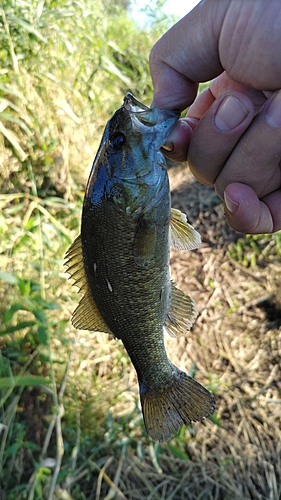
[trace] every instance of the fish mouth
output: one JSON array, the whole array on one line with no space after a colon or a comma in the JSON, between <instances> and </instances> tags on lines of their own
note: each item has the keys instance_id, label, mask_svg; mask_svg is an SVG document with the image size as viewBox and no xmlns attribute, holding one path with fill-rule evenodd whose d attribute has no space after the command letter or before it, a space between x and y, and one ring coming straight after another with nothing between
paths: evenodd
<instances>
[{"instance_id":1,"label":"fish mouth","mask_svg":"<svg viewBox=\"0 0 281 500\"><path fill-rule=\"evenodd\" d=\"M142 124L148 127L154 127L155 125L160 124L170 119L174 119L175 124L179 117L180 112L176 110L172 111L166 110L162 110L156 107L150 108L137 100L131 92L128 92L124 98L124 108L132 115Z\"/></svg>"},{"instance_id":2,"label":"fish mouth","mask_svg":"<svg viewBox=\"0 0 281 500\"><path fill-rule=\"evenodd\" d=\"M139 101L137 100L131 92L129 92L125 95L124 100L124 108L131 112L139 112L148 111L151 109L150 108Z\"/></svg>"}]
</instances>

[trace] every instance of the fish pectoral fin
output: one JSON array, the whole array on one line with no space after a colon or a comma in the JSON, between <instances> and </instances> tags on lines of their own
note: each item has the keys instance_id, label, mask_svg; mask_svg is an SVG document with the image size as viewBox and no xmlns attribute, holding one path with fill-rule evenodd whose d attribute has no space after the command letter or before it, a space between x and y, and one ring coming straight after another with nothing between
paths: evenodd
<instances>
[{"instance_id":1,"label":"fish pectoral fin","mask_svg":"<svg viewBox=\"0 0 281 500\"><path fill-rule=\"evenodd\" d=\"M171 289L169 310L166 319L164 323L164 327L167 332L170 336L175 337L181 336L190 330L196 319L198 315L197 307L195 302L189 295L185 293L181 290L176 287L172 280L171 282Z\"/></svg>"},{"instance_id":2,"label":"fish pectoral fin","mask_svg":"<svg viewBox=\"0 0 281 500\"><path fill-rule=\"evenodd\" d=\"M134 259L137 265L142 266L148 263L155 254L156 236L156 228L154 223L148 221L143 218L140 218L134 239L133 252Z\"/></svg>"},{"instance_id":3,"label":"fish pectoral fin","mask_svg":"<svg viewBox=\"0 0 281 500\"><path fill-rule=\"evenodd\" d=\"M101 332L113 335L111 331L103 319L91 295L89 289L82 298L79 303L72 316L72 323L75 328L84 330L88 330L97 332Z\"/></svg>"},{"instance_id":4,"label":"fish pectoral fin","mask_svg":"<svg viewBox=\"0 0 281 500\"><path fill-rule=\"evenodd\" d=\"M179 210L173 208L171 209L170 230L170 235L171 245L173 249L178 250L193 250L199 248L201 243L201 239L200 235L187 221L186 215Z\"/></svg>"},{"instance_id":5,"label":"fish pectoral fin","mask_svg":"<svg viewBox=\"0 0 281 500\"><path fill-rule=\"evenodd\" d=\"M85 271L83 258L81 236L79 235L75 240L68 250L65 257L67 259L65 263L67 273L70 273L70 278L74 279L73 285L79 286L79 292L83 290L86 292L80 301L72 316L72 323L74 327L78 329L102 332L113 335L111 331L103 319L91 295L89 288Z\"/></svg>"},{"instance_id":6,"label":"fish pectoral fin","mask_svg":"<svg viewBox=\"0 0 281 500\"><path fill-rule=\"evenodd\" d=\"M144 421L147 432L153 440L162 442L170 439L179 430L182 425L187 425L192 422L201 421L214 413L216 404L214 395L210 392L198 382L174 366L174 373L171 379L171 383L158 393L154 389L153 391L148 388L142 389L142 385L140 385L141 401Z\"/></svg>"}]
</instances>

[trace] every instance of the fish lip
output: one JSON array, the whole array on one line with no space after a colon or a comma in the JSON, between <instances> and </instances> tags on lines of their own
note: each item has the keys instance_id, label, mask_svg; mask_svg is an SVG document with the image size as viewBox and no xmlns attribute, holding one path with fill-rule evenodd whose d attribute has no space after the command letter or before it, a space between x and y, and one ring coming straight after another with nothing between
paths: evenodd
<instances>
[{"instance_id":1,"label":"fish lip","mask_svg":"<svg viewBox=\"0 0 281 500\"><path fill-rule=\"evenodd\" d=\"M177 110L163 110L155 107L151 108L143 104L135 98L135 96L129 91L124 98L124 103L123 107L132 115L142 124L148 127L152 127L165 121L173 117L176 122L180 115L180 112Z\"/></svg>"},{"instance_id":2,"label":"fish lip","mask_svg":"<svg viewBox=\"0 0 281 500\"><path fill-rule=\"evenodd\" d=\"M124 98L124 108L130 112L136 113L138 112L147 111L152 109L142 103L136 99L134 95L130 92L127 92Z\"/></svg>"}]
</instances>

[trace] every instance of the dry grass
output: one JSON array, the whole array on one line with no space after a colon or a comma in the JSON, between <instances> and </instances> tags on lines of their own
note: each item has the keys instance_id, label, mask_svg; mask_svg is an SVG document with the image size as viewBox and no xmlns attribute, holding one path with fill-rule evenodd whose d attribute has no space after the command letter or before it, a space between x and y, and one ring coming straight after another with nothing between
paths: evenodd
<instances>
[{"instance_id":1,"label":"dry grass","mask_svg":"<svg viewBox=\"0 0 281 500\"><path fill-rule=\"evenodd\" d=\"M221 203L211 188L200 185L181 167L174 167L170 172L173 206L182 209L200 231L203 242L201 248L195 252L172 253L171 262L172 274L179 287L193 295L201 312L191 334L177 339L167 338L167 349L173 362L188 371L196 361L196 378L216 392L218 425L210 421L194 425L168 444L160 447L145 439L139 426L140 414L134 407L138 398L134 370L122 353L122 347L102 336L83 336L79 343L80 368L74 370L76 376L84 370L86 379L94 371L100 380L101 398L90 406L96 418L102 418L110 399L113 422L127 415L133 420L118 433L119 451L112 447L101 460L89 460L74 473L70 483L64 482L57 491L58 499L73 491L73 485L88 477L84 491L85 498L102 499L120 498L130 500L156 499L161 500L242 500L278 500L281 495L281 361L281 327L280 266L270 239L262 242L262 248L269 245L272 251L267 260L261 259L255 267L246 267L232 258L229 249L240 237L229 228L224 219ZM182 450L182 458L173 452L173 444ZM89 356L81 362L82 351L87 347ZM104 434L105 442L109 431Z\"/></svg>"},{"instance_id":2,"label":"dry grass","mask_svg":"<svg viewBox=\"0 0 281 500\"><path fill-rule=\"evenodd\" d=\"M253 244L230 229L224 219L222 205L211 188L198 184L181 165L170 169L173 206L186 212L190 220L201 233L202 244L198 252L172 252L171 259L172 276L178 286L192 295L197 303L200 314L191 333L178 339L166 338L166 346L174 364L187 371L196 368L196 378L215 392L217 400L217 423L208 420L185 429L169 443L162 445L152 443L144 431L140 409L136 376L120 341L110 340L106 335L72 330L69 321L64 331L64 338L73 343L74 349L66 365L65 377L58 391L59 414L50 412L50 403L41 404L39 390L27 391L21 403L26 415L26 438L32 442L40 432L42 437L35 440L44 449L42 464L54 462L55 466L49 479L45 481L42 497L29 493L29 498L107 500L118 498L132 500L279 500L281 495L281 327L280 264L274 237L262 237ZM55 295L63 309L59 315L67 321L79 299L68 282L61 279ZM55 335L52 341L53 356L57 359L65 357L63 337ZM18 466L29 481L33 494L35 490L33 467L26 463ZM51 435L44 436L47 425L56 425ZM257 264L251 265L254 255Z\"/></svg>"},{"instance_id":3,"label":"dry grass","mask_svg":"<svg viewBox=\"0 0 281 500\"><path fill-rule=\"evenodd\" d=\"M212 200L208 195L210 189L188 178L180 166L171 173L171 185L174 203L186 210L192 221L196 220L204 242L198 252L186 255L173 255L171 262L173 273L178 285L193 295L201 313L190 337L180 339L179 348L173 347L173 356L188 366L191 360L195 360L202 375L211 374L212 382L217 382L217 414L221 422L221 428L213 426L197 426L197 439L202 442L202 448L194 441L191 454L199 466L201 460L204 465L195 483L200 483L205 492L203 496L194 498L220 498L279 499L281 492L281 420L280 415L281 393L281 280L279 257L261 261L255 268L247 268L228 256L229 243L237 240L238 235L229 229L223 217L222 206L213 195L213 205L208 207ZM199 487L196 495L200 495ZM179 498L193 498L188 496Z\"/></svg>"}]
</instances>

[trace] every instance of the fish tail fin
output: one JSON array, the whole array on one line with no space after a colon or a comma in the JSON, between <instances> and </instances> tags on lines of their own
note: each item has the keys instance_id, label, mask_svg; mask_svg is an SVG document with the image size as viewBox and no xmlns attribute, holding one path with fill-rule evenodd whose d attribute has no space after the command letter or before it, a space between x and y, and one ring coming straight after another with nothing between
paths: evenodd
<instances>
[{"instance_id":1,"label":"fish tail fin","mask_svg":"<svg viewBox=\"0 0 281 500\"><path fill-rule=\"evenodd\" d=\"M174 373L171 382L161 392L149 389L145 384L140 384L140 391L143 416L146 429L153 440L162 442L170 439L179 430L181 426L190 424L191 422L200 421L214 413L216 404L214 396L198 382L188 375L175 367Z\"/></svg>"}]
</instances>

